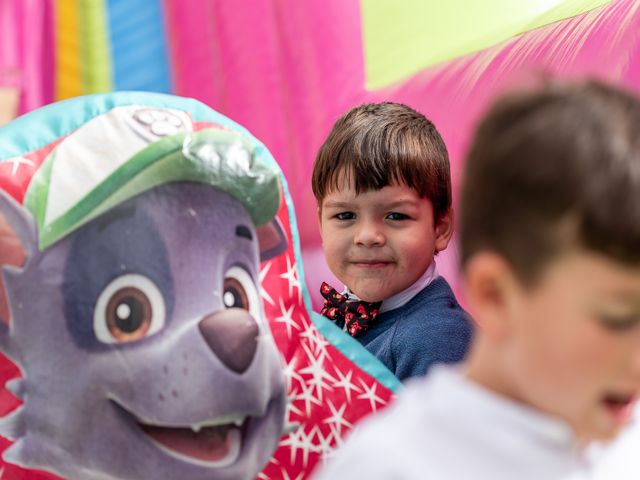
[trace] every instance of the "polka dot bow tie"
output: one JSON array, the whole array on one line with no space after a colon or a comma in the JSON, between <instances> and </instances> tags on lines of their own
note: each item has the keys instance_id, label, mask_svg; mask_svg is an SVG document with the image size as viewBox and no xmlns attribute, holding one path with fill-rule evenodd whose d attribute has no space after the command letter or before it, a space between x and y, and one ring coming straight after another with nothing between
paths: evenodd
<instances>
[{"instance_id":1,"label":"polka dot bow tie","mask_svg":"<svg viewBox=\"0 0 640 480\"><path fill-rule=\"evenodd\" d=\"M320 289L321 295L325 298L324 305L320 313L335 322L344 321L348 333L354 337L364 333L368 328L377 315L382 302L349 301L347 296L339 293L327 283L323 282Z\"/></svg>"}]
</instances>

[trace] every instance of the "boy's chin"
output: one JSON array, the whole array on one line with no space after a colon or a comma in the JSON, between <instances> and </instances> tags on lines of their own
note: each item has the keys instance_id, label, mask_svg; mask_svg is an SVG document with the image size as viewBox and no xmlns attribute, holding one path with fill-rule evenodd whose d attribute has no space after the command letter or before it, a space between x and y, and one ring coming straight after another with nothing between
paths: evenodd
<instances>
[{"instance_id":1,"label":"boy's chin","mask_svg":"<svg viewBox=\"0 0 640 480\"><path fill-rule=\"evenodd\" d=\"M354 294L361 300L372 303L376 302L383 301L402 291L412 284L403 285L398 282L390 282L388 276L384 277L380 276L375 278L359 278L358 281L344 282L349 288L350 292ZM350 280L354 280L352 277Z\"/></svg>"},{"instance_id":2,"label":"boy's chin","mask_svg":"<svg viewBox=\"0 0 640 480\"><path fill-rule=\"evenodd\" d=\"M354 289L349 288L350 293L354 295L359 299L362 301L373 303L379 301L376 297L372 297L371 295L363 294L360 292Z\"/></svg>"},{"instance_id":3,"label":"boy's chin","mask_svg":"<svg viewBox=\"0 0 640 480\"><path fill-rule=\"evenodd\" d=\"M372 297L363 297L358 295L358 298L360 298L360 300L370 303L373 303L380 302L385 299L384 298Z\"/></svg>"},{"instance_id":4,"label":"boy's chin","mask_svg":"<svg viewBox=\"0 0 640 480\"><path fill-rule=\"evenodd\" d=\"M387 295L385 291L380 289L372 288L353 288L349 287L350 292L357 296L360 300L372 303L378 302L390 297L392 294Z\"/></svg>"},{"instance_id":5,"label":"boy's chin","mask_svg":"<svg viewBox=\"0 0 640 480\"><path fill-rule=\"evenodd\" d=\"M598 426L601 428L595 428L588 430L583 430L576 433L576 437L579 445L585 447L592 443L599 443L606 444L615 441L623 432L631 427L632 423L630 423L623 425Z\"/></svg>"},{"instance_id":6,"label":"boy's chin","mask_svg":"<svg viewBox=\"0 0 640 480\"><path fill-rule=\"evenodd\" d=\"M387 297L383 297L378 295L366 293L361 293L355 290L351 289L349 290L362 301L373 303L381 301L385 299Z\"/></svg>"}]
</instances>

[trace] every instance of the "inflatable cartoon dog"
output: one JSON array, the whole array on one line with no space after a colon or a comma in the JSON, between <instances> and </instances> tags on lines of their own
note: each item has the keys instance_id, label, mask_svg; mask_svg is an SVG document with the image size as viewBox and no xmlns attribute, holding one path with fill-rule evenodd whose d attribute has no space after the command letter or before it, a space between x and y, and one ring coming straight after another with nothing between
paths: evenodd
<instances>
[{"instance_id":1,"label":"inflatable cartoon dog","mask_svg":"<svg viewBox=\"0 0 640 480\"><path fill-rule=\"evenodd\" d=\"M0 348L18 367L22 376L8 385L23 404L2 420L0 434L15 441L4 453L4 461L74 479L254 479L272 454L284 429L286 387L278 353L263 314L259 278L259 261L279 255L287 244L275 217L281 197L277 171L263 146L242 129L229 122L196 122L192 117L194 107L184 99L152 94L114 94L76 99L71 110L57 105L30 114L14 139L24 154L44 148L43 162L28 186L23 203L0 190L1 247L4 256L24 258L18 265L4 266L0 308ZM53 141L32 147L26 139L53 125L67 131Z\"/></svg>"}]
</instances>

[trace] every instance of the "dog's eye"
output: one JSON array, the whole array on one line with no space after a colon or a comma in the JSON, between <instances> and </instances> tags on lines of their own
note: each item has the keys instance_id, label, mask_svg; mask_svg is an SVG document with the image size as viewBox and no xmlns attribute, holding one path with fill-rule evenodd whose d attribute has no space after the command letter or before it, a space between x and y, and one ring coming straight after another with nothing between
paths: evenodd
<instances>
[{"instance_id":1,"label":"dog's eye","mask_svg":"<svg viewBox=\"0 0 640 480\"><path fill-rule=\"evenodd\" d=\"M226 308L239 308L249 310L249 301L246 293L241 283L236 278L227 278L225 280L223 300Z\"/></svg>"},{"instance_id":2,"label":"dog's eye","mask_svg":"<svg viewBox=\"0 0 640 480\"><path fill-rule=\"evenodd\" d=\"M110 282L99 296L94 313L94 331L98 340L105 343L123 343L137 340L150 335L160 330L165 323L165 307L162 295L154 283L145 276L134 274L128 274L119 277Z\"/></svg>"},{"instance_id":3,"label":"dog's eye","mask_svg":"<svg viewBox=\"0 0 640 480\"><path fill-rule=\"evenodd\" d=\"M260 320L260 300L258 291L255 283L249 274L242 268L236 266L229 269L226 273L224 283L223 302L226 308L239 308L247 310L256 320Z\"/></svg>"}]
</instances>

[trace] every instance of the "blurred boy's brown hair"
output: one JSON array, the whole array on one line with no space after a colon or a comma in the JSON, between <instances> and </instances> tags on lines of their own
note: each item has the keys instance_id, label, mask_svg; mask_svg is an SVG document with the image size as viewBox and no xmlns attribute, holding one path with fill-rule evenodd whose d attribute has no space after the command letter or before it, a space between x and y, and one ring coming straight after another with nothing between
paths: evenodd
<instances>
[{"instance_id":1,"label":"blurred boy's brown hair","mask_svg":"<svg viewBox=\"0 0 640 480\"><path fill-rule=\"evenodd\" d=\"M635 264L640 263L640 100L630 93L596 80L574 85L550 84L541 90L505 96L495 104L478 127L467 159L462 195L460 231L463 266L472 255L481 250L495 251L508 261L522 281L533 282L546 264L566 247L577 246L601 253L620 261Z\"/></svg>"}]
</instances>

